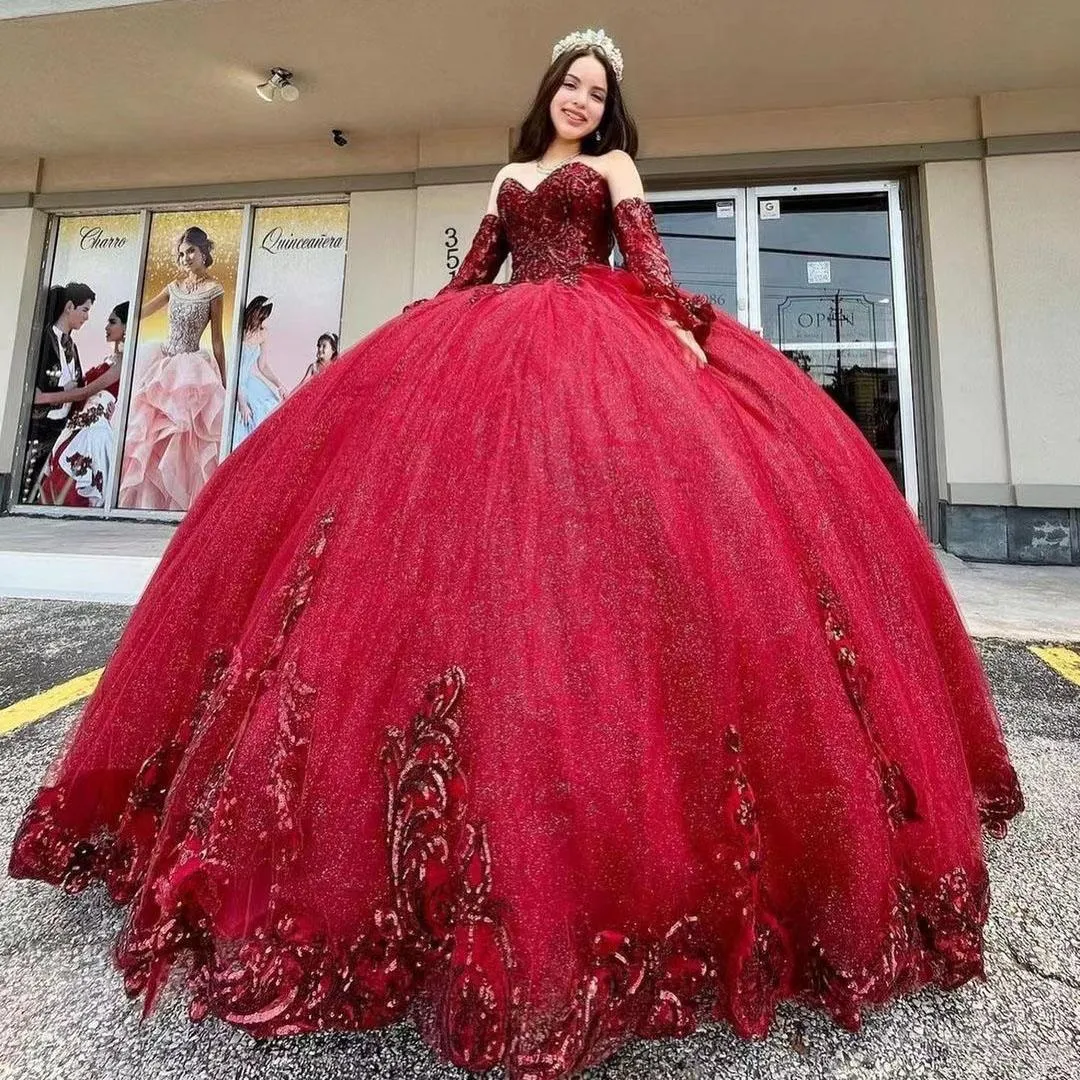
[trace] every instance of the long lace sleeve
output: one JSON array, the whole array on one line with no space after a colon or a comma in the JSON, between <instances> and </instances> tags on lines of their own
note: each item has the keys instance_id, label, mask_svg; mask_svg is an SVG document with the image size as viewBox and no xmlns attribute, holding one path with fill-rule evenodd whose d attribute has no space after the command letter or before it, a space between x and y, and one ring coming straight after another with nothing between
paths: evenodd
<instances>
[{"instance_id":1,"label":"long lace sleeve","mask_svg":"<svg viewBox=\"0 0 1080 1080\"><path fill-rule=\"evenodd\" d=\"M488 214L482 219L469 250L450 282L441 289L437 295L450 291L493 282L509 252L507 237L500 217L496 214Z\"/></svg>"},{"instance_id":2,"label":"long lace sleeve","mask_svg":"<svg viewBox=\"0 0 1080 1080\"><path fill-rule=\"evenodd\" d=\"M434 295L438 296L453 291L493 282L509 252L509 246L504 227L498 214L486 214L481 221L468 252L451 280ZM404 306L403 312L408 312L428 303L428 299L419 299Z\"/></svg>"},{"instance_id":3,"label":"long lace sleeve","mask_svg":"<svg viewBox=\"0 0 1080 1080\"><path fill-rule=\"evenodd\" d=\"M716 314L706 296L687 293L678 288L673 279L669 262L658 234L651 206L644 198L634 197L620 201L614 208L613 219L616 240L624 260L625 268L638 279L652 305L661 316L692 332L700 344L704 343Z\"/></svg>"}]
</instances>

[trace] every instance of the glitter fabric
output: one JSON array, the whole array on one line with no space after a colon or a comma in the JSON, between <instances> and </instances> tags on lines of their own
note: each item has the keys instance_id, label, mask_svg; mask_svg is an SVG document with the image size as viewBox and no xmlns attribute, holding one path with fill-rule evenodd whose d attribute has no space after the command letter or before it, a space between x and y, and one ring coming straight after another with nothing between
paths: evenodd
<instances>
[{"instance_id":1,"label":"glitter fabric","mask_svg":"<svg viewBox=\"0 0 1080 1080\"><path fill-rule=\"evenodd\" d=\"M806 375L753 334L674 288L647 206L612 207L603 181L580 162L551 175L534 193L508 182L452 287L381 327L287 400L220 466L176 532L62 758L24 816L9 869L75 891L99 880L129 911L116 956L129 990L152 1004L173 965L185 967L193 1019L214 1014L259 1036L379 1026L410 1016L440 1055L475 1071L501 1065L514 1080L557 1080L602 1059L630 1038L684 1035L703 1019L721 1018L747 1038L766 1032L779 1002L797 998L856 1028L865 1008L925 985L951 987L982 974L982 930L989 904L980 824L998 836L1023 805L983 672L918 522L860 432ZM695 330L710 360L700 369L663 318ZM515 261L513 285L491 285L507 248ZM606 265L615 229L630 271Z\"/></svg>"}]
</instances>

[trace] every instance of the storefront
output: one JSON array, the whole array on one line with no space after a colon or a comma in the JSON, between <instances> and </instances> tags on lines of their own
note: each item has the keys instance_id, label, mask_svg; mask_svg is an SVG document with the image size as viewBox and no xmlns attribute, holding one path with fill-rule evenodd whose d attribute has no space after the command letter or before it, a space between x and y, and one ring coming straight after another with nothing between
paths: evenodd
<instances>
[{"instance_id":1,"label":"storefront","mask_svg":"<svg viewBox=\"0 0 1080 1080\"><path fill-rule=\"evenodd\" d=\"M348 204L331 202L69 215L53 217L36 324L38 371L28 362L27 373L39 387L43 366L67 360L73 385L77 360L85 388L101 387L83 400L35 408L32 395L13 511L30 512L53 509L99 516L180 515L201 486L205 475L288 394L338 357L346 264ZM657 192L651 197L677 279L763 335L819 383L859 425L917 512L919 496L905 261L898 182L888 180ZM205 237L211 264L185 276L222 295L213 318L210 305L184 295L178 249L187 236ZM92 295L85 322L71 333L70 360L54 347L67 283L83 283ZM177 410L188 410L187 426L205 428L210 441L176 440L149 429ZM151 369L164 354L184 356L184 374L163 388ZM453 226L446 226L446 266L452 272L469 240ZM176 322L195 318L196 337L180 355L180 338L194 332ZM78 427L62 424L63 414L78 417ZM214 356L214 333L220 333L221 357Z\"/></svg>"},{"instance_id":2,"label":"storefront","mask_svg":"<svg viewBox=\"0 0 1080 1080\"><path fill-rule=\"evenodd\" d=\"M338 359L348 231L348 202L143 209L138 212L56 215L51 219L26 384L16 488L11 510L125 517L177 517L185 512L218 463L292 392ZM65 386L79 395L74 401L45 400L44 385Z\"/></svg>"},{"instance_id":3,"label":"storefront","mask_svg":"<svg viewBox=\"0 0 1080 1080\"><path fill-rule=\"evenodd\" d=\"M964 558L1037 563L1080 563L1080 233L1070 225L1080 217L1080 90L1069 88L1064 34L1020 20L1012 32L1028 44L1003 67L990 30L1013 9L994 4L978 27L961 20L971 68L966 84L947 80L946 14L931 37L917 12L896 9L892 54L871 70L843 66L859 49L859 26L838 11L829 26L769 27L769 53L785 72L783 84L736 82L709 62L710 48L687 27L676 66L640 13L621 16L618 31L639 87L651 87L638 162L677 278L768 339L841 405L870 442L931 539ZM331 98L348 135L309 134L299 106L259 103L254 76L207 72L220 103L212 118L182 102L167 107L186 152L166 155L135 143L108 156L52 145L5 160L0 140L0 501L9 514L178 520L214 466L299 384L414 298L433 294L457 268L486 205L491 178L509 154L513 120L534 86L508 61L479 96L470 91L485 56L535 53L484 21L465 28L444 12L417 37L393 20L350 47L310 28L287 6L277 8L273 40L317 48L322 68L296 75L307 103ZM76 70L122 23L133 43L149 46L184 29L183 4L82 13L23 32L26 50L60 48ZM70 382L77 356L81 373L107 377L64 459L65 403L34 404L43 359ZM406 39L411 62L435 64L442 40L455 42L454 71L440 73L439 94L412 84L379 98L382 60ZM199 7L202 23L220 38L262 35L240 0ZM49 288L70 283L89 285L94 298L67 348ZM179 445L162 438L161 416L179 403L202 418L199 439ZM821 32L838 48L828 87L805 38ZM180 238L212 243L212 265L181 267ZM320 0L327 25L348 25L348 5ZM166 386L161 358L182 354L184 379ZM1038 88L1056 48L1062 58L1056 90ZM145 87L147 120L165 116L157 88ZM370 97L347 98L353 71L363 71ZM923 53L925 92L905 59ZM126 303L122 340L105 324ZM42 469L52 458L54 478L43 486ZM739 34L759 31L753 12ZM229 143L262 124L243 147ZM198 295L173 296L181 280ZM702 36L713 23L698 12Z\"/></svg>"},{"instance_id":4,"label":"storefront","mask_svg":"<svg viewBox=\"0 0 1080 1080\"><path fill-rule=\"evenodd\" d=\"M717 305L766 338L826 390L863 431L916 512L920 506L907 306L907 276L898 181L848 181L657 193L653 204L676 276L688 287L708 295Z\"/></svg>"}]
</instances>

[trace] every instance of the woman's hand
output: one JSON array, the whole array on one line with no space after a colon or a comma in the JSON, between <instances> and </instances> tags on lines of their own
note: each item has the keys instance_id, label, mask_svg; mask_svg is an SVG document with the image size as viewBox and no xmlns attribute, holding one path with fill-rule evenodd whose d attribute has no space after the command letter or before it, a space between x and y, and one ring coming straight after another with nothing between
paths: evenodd
<instances>
[{"instance_id":1,"label":"woman's hand","mask_svg":"<svg viewBox=\"0 0 1080 1080\"><path fill-rule=\"evenodd\" d=\"M704 367L708 365L708 358L704 351L691 332L672 321L665 320L675 335L686 347L694 357L696 367Z\"/></svg>"},{"instance_id":2,"label":"woman's hand","mask_svg":"<svg viewBox=\"0 0 1080 1080\"><path fill-rule=\"evenodd\" d=\"M242 421L246 424L250 424L252 417L252 412L249 404L244 396L240 395L237 402Z\"/></svg>"}]
</instances>

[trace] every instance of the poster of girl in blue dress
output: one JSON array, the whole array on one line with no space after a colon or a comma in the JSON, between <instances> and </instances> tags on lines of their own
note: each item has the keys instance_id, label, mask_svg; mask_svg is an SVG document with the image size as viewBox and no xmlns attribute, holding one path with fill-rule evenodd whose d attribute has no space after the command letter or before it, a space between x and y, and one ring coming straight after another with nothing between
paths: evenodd
<instances>
[{"instance_id":1,"label":"poster of girl in blue dress","mask_svg":"<svg viewBox=\"0 0 1080 1080\"><path fill-rule=\"evenodd\" d=\"M252 246L248 273L232 439L233 449L250 436L286 397L336 359L344 282L348 212L347 204L263 207L255 211Z\"/></svg>"}]
</instances>

